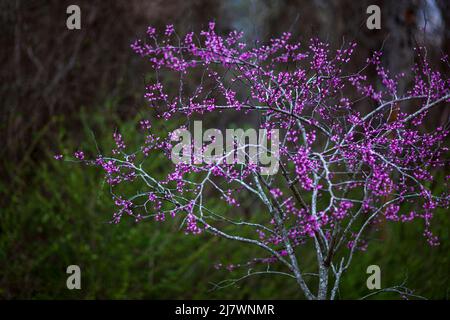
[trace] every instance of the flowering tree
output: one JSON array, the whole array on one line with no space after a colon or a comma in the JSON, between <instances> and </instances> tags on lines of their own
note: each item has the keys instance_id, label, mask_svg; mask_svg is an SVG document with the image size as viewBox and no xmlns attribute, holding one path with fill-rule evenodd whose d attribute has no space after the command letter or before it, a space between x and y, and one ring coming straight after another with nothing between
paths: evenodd
<instances>
[{"instance_id":1,"label":"flowering tree","mask_svg":"<svg viewBox=\"0 0 450 320\"><path fill-rule=\"evenodd\" d=\"M449 206L449 193L436 195L427 187L433 179L432 171L445 165L445 143L449 122L426 133L418 127L431 109L448 103L450 99L450 82L438 72L432 71L426 60L426 49L417 49L417 63L413 68L414 80L409 91L398 93L397 86L402 75L392 76L382 65L382 52L375 52L357 72L347 72L346 68L356 45L348 44L335 51L315 38L305 47L291 39L289 32L264 44L249 45L241 41L242 33L234 31L225 36L216 34L214 23L210 23L208 30L179 37L171 24L158 37L156 29L149 27L146 41L136 41L131 48L150 63L157 80L147 85L145 96L151 106L166 121L214 113L237 112L243 115L257 113L260 128L280 131L279 151L276 155L278 174L264 174L255 162L226 162L221 154L210 162L186 161L174 164L168 160L170 170L162 179L146 169L146 164L162 152L168 159L173 158L172 142L177 136L155 132L149 119L140 122L146 139L139 151L128 151L120 133L113 134L116 144L111 156L100 155L89 161L81 150L74 156L87 164L98 166L104 170L117 209L111 221L118 223L127 215L138 221L151 218L159 222L179 215L187 233L198 235L205 233L259 247L266 253L263 257L251 257L239 266L248 268L247 276L264 273L284 275L294 279L307 299L336 299L342 275L348 268L356 250L366 250L368 232L385 221L404 223L417 219L423 221L425 238L432 247L439 242L430 229L434 209ZM317 271L310 280L298 260L303 250L312 247L317 258ZM146 187L132 196L121 193L119 185L139 182ZM245 216L233 208L250 198L255 211ZM200 150L188 144L188 160L193 160ZM219 209L209 203L213 197L227 204ZM372 84L368 81L367 72L375 72L378 80ZM404 203L412 203L413 210L407 212L401 209ZM253 271L259 264L263 271ZM240 144L247 151L250 145ZM208 136L212 144L216 138ZM203 142L200 149L208 148Z\"/></svg>"}]
</instances>

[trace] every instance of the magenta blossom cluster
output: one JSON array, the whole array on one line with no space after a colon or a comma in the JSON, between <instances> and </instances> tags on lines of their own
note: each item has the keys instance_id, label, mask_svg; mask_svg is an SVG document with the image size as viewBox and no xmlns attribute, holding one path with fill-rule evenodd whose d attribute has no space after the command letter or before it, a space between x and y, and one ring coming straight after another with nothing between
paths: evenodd
<instances>
[{"instance_id":1,"label":"magenta blossom cluster","mask_svg":"<svg viewBox=\"0 0 450 320\"><path fill-rule=\"evenodd\" d=\"M174 166L168 158L166 173L150 172L145 165L162 154L170 159L172 147L171 133L156 130L150 120L142 120L143 144L138 150L129 150L119 132L114 133L115 146L110 156L98 155L92 160L84 160L84 154L79 150L74 157L103 169L118 209L113 218L115 224L127 215L138 221L149 218L162 222L172 218L178 219L187 233L196 235L205 233L258 246L266 256L261 258L249 258L249 263L233 264L228 269L235 270L238 265L247 266L281 264L297 282L307 298L334 298L339 287L341 275L348 268L355 249L367 250L366 232L373 226L382 226L385 221L405 223L415 220L423 222L424 236L431 245L438 245L438 239L432 232L432 219L438 207L449 207L448 191L434 195L430 186L436 172L444 168L447 151L445 140L449 132L448 122L427 132L420 125L433 109L447 107L450 100L450 80L439 72L432 70L425 58L425 48L417 48L417 63L412 69L415 78L407 91L399 92L402 75L392 75L383 65L382 52L374 52L358 70L347 70L357 44L349 43L336 50L316 38L305 44L298 43L288 32L265 43L245 44L242 32L233 31L221 36L216 30L215 22L211 22L206 30L179 36L171 24L159 33L154 27L148 27L147 38L133 43L131 48L148 62L157 80L147 84L145 95L149 108L165 121L221 113L225 118L228 113L239 113L242 119L253 113L258 114L260 121L252 124L263 129L279 129L283 134L280 140L279 173L274 177L263 176L257 165L219 161L207 164L180 163ZM317 293L312 292L303 275L297 248L311 242L317 254L320 284ZM115 192L122 183L139 183L138 193L131 195L119 194ZM249 199L253 199L249 214L245 212L244 201L248 207ZM329 283L329 274L334 275L334 284ZM221 261L217 266L227 266Z\"/></svg>"}]
</instances>

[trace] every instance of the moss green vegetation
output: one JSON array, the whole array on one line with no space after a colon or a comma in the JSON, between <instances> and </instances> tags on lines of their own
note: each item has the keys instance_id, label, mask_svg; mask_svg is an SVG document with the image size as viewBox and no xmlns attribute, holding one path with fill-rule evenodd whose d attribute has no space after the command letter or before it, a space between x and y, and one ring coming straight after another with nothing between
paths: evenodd
<instances>
[{"instance_id":1,"label":"moss green vegetation","mask_svg":"<svg viewBox=\"0 0 450 320\"><path fill-rule=\"evenodd\" d=\"M211 298L242 299L303 299L294 281L284 277L268 275L255 276L224 289L212 290L212 284L228 278L239 278L246 270L231 272L213 269L216 262L245 262L247 258L263 253L253 247L231 242L206 235L189 236L178 230L180 221L175 220L162 223L147 221L137 224L130 220L124 220L119 226L108 223L114 209L108 189L103 183L101 173L94 168L87 168L72 163L53 160L54 151L62 150L68 153L79 147L78 141L83 141L83 149L91 148L93 154L96 146L110 146L112 129L117 124L129 142L135 131L135 120L121 121L115 117L110 106L97 114L86 116L82 113L79 120L83 129L76 137L60 129L59 145L49 148L39 161L28 161L11 181L0 181L0 193L6 205L0 209L0 297L11 299L21 298L34 299L129 299L134 298L157 299L207 299ZM440 247L430 248L421 234L422 227L419 223L400 225L387 225L383 231L375 234L367 253L357 254L349 273L343 278L340 298L359 298L371 292L366 287L366 267L372 263L381 266L383 287L401 284L407 277L407 286L426 298L448 299L449 290L449 220L447 212L441 211L436 218L434 227L441 240ZM82 289L70 291L66 287L66 267L71 264L80 265L82 272ZM313 272L313 257L304 252L300 262L306 272ZM167 164L161 159L153 159L149 170L161 170ZM395 295L384 294L373 298L399 298ZM443 174L437 178L436 189L441 185Z\"/></svg>"}]
</instances>

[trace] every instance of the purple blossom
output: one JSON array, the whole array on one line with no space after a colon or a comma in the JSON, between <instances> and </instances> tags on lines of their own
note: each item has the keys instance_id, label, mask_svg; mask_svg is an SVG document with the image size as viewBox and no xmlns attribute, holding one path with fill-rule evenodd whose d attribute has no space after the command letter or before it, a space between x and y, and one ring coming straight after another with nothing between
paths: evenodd
<instances>
[{"instance_id":1,"label":"purple blossom","mask_svg":"<svg viewBox=\"0 0 450 320\"><path fill-rule=\"evenodd\" d=\"M84 160L85 156L83 151L76 151L74 154L75 158L79 159L80 160Z\"/></svg>"}]
</instances>

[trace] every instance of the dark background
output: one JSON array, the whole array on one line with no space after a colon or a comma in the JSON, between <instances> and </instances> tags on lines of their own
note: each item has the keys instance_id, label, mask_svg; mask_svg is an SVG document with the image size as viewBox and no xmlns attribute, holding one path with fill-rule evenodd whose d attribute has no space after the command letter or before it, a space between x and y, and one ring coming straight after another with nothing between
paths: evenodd
<instances>
[{"instance_id":1,"label":"dark background","mask_svg":"<svg viewBox=\"0 0 450 320\"><path fill-rule=\"evenodd\" d=\"M68 155L78 148L95 151L95 143L104 146L111 145L111 135L116 127L127 136L133 135L136 124L146 106L143 96L146 75L151 69L128 47L133 40L144 35L148 25L161 27L173 22L179 34L192 30L199 31L214 19L219 30L225 32L235 28L244 31L248 41L264 40L288 30L305 43L313 36L326 40L336 49L345 41L357 41L358 49L353 64L361 65L371 51L384 47L384 63L393 73L406 72L402 85L407 86L414 58L413 46L426 46L433 66L448 74L448 67L438 59L449 52L450 2L445 0L413 1L358 1L344 0L284 1L204 0L62 1L2 0L0 4L1 87L0 96L0 297L8 299L91 298L139 298L156 299L203 298L294 299L303 298L293 281L269 276L249 279L225 289L212 291L212 282L239 277L240 272L216 271L212 266L217 262L241 262L253 254L253 248L206 236L196 237L179 232L177 224L145 222L137 225L128 220L117 226L108 225L113 209L109 194L98 171L52 160L53 155L60 151ZM441 237L441 246L430 249L421 234L422 225L385 225L379 237L370 244L368 252L356 256L353 265L343 280L340 298L359 298L369 293L365 285L367 265L377 264L382 268L382 287L400 284L406 279L408 287L428 298L447 299L449 294L449 221L447 212L441 211L435 219L434 231ZM81 265L82 273L82 290L66 290L66 267L71 264ZM381 7L382 30L366 29L366 7L374 3ZM81 30L66 30L66 7L75 3L81 7ZM448 119L449 107L436 112L424 126L429 128ZM442 186L443 172L436 172L433 188L438 191ZM164 163L155 161L153 170L160 170ZM377 298L399 298L388 294ZM313 258L305 255L305 264Z\"/></svg>"}]
</instances>

